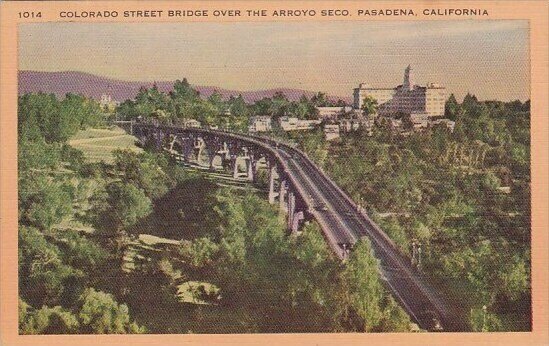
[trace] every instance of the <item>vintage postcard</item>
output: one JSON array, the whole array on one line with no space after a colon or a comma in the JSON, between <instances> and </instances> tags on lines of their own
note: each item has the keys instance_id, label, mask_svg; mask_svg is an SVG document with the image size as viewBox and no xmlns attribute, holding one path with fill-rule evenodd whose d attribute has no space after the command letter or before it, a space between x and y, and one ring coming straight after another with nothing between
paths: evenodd
<instances>
[{"instance_id":1,"label":"vintage postcard","mask_svg":"<svg viewBox=\"0 0 549 346\"><path fill-rule=\"evenodd\" d=\"M549 3L542 1L279 1L105 1L35 2L3 1L1 5L1 345L221 344L548 345L548 27Z\"/></svg>"}]
</instances>

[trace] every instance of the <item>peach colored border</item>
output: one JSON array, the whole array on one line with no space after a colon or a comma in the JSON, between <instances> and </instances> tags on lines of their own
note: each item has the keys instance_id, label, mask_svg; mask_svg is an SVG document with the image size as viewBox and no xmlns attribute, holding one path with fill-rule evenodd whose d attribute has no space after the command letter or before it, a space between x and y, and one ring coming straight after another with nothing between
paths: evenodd
<instances>
[{"instance_id":1,"label":"peach colored border","mask_svg":"<svg viewBox=\"0 0 549 346\"><path fill-rule=\"evenodd\" d=\"M385 1L381 2L335 1L287 1L283 2L261 1L212 1L208 3L197 1L176 2L172 1L144 2L133 1L41 2L14 2L0 2L1 9L0 168L0 259L0 295L0 345L51 345L68 344L89 345L123 343L139 345L194 344L239 344L244 345L267 344L282 344L349 345L353 344L412 345L548 345L548 232L549 228L548 215L549 208L548 187L548 134L548 22L549 4L543 1ZM491 16L473 18L473 20L500 19L528 19L530 23L532 126L532 233L533 331L521 333L493 333L355 334L263 334L221 335L136 335L18 336L17 331L17 142L17 26L18 22L59 21L58 14L59 10L97 10L166 9L174 7L192 9L235 9L313 8L318 11L324 8L412 8L418 13L424 8L486 8ZM192 21L278 21L278 18L229 18L201 17ZM16 13L29 10L42 11L42 19L20 20ZM420 14L416 17L394 17L398 20L432 20L465 19L460 17L428 17ZM181 19L159 19L133 20L118 17L113 21L177 21ZM281 20L334 20L326 17L283 19ZM385 17L374 17L367 20L389 20ZM343 20L361 20L355 16Z\"/></svg>"}]
</instances>

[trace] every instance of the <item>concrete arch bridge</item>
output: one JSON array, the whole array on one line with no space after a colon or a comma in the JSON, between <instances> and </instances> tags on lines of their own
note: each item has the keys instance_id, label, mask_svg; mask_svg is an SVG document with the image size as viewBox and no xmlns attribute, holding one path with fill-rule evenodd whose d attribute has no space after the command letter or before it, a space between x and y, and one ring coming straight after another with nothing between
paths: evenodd
<instances>
[{"instance_id":1,"label":"concrete arch bridge","mask_svg":"<svg viewBox=\"0 0 549 346\"><path fill-rule=\"evenodd\" d=\"M159 150L169 150L180 159L186 161L198 156L207 156L209 165L212 169L217 164L231 170L235 177L245 176L251 181L255 180L260 163L269 170L269 203L277 203L285 210L288 229L295 233L306 220L315 219L322 229L325 239L335 254L343 260L347 257L356 242L365 236L370 240L374 254L378 260L381 277L395 298L421 328L434 331L465 331L470 328L451 303L436 290L430 280L412 265L408 256L401 252L388 236L369 218L365 211L353 201L317 166L300 150L282 142L270 138L241 133L201 128L190 128L142 123L131 123L132 134L143 144L153 144Z\"/></svg>"}]
</instances>

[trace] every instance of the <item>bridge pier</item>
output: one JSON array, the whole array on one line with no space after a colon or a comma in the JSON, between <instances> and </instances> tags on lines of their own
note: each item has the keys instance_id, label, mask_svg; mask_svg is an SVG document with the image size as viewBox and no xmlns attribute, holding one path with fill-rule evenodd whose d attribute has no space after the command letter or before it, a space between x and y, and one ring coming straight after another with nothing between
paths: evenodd
<instances>
[{"instance_id":1,"label":"bridge pier","mask_svg":"<svg viewBox=\"0 0 549 346\"><path fill-rule=\"evenodd\" d=\"M299 232L300 227L302 222L305 218L304 211L298 211L297 213L296 211L292 217L292 222L291 227L290 229L291 233L295 233Z\"/></svg>"},{"instance_id":2,"label":"bridge pier","mask_svg":"<svg viewBox=\"0 0 549 346\"><path fill-rule=\"evenodd\" d=\"M173 148L177 140L177 135L170 135L170 140L169 151L172 152L173 150Z\"/></svg>"},{"instance_id":3,"label":"bridge pier","mask_svg":"<svg viewBox=\"0 0 549 346\"><path fill-rule=\"evenodd\" d=\"M295 193L290 189L289 188L288 195L288 199L287 206L288 204L287 211L287 217L288 229L292 230L292 226L294 221L296 202L296 200Z\"/></svg>"},{"instance_id":4,"label":"bridge pier","mask_svg":"<svg viewBox=\"0 0 549 346\"><path fill-rule=\"evenodd\" d=\"M279 191L279 208L280 212L284 212L287 211L287 207L285 201L285 197L287 189L287 183L285 180L281 180L280 182Z\"/></svg>"},{"instance_id":5,"label":"bridge pier","mask_svg":"<svg viewBox=\"0 0 549 346\"><path fill-rule=\"evenodd\" d=\"M215 170L214 164L214 160L216 156L217 156L215 152L211 153L212 152L208 152L208 160L209 168L211 171Z\"/></svg>"},{"instance_id":6,"label":"bridge pier","mask_svg":"<svg viewBox=\"0 0 549 346\"><path fill-rule=\"evenodd\" d=\"M161 129L159 128L157 128L155 132L155 147L157 151L161 151L162 150L163 134Z\"/></svg>"},{"instance_id":7,"label":"bridge pier","mask_svg":"<svg viewBox=\"0 0 549 346\"><path fill-rule=\"evenodd\" d=\"M202 155L204 144L202 139L201 138L197 138L195 143L196 157L196 163L199 164L200 160L200 158Z\"/></svg>"},{"instance_id":8,"label":"bridge pier","mask_svg":"<svg viewBox=\"0 0 549 346\"><path fill-rule=\"evenodd\" d=\"M247 173L247 177L248 181L254 182L256 180L257 166L257 161L252 154L247 157L246 161Z\"/></svg>"},{"instance_id":9,"label":"bridge pier","mask_svg":"<svg viewBox=\"0 0 549 346\"><path fill-rule=\"evenodd\" d=\"M273 164L268 164L270 165L269 170L269 192L268 199L270 204L274 204L275 202L275 198L281 195L280 194L280 193L275 192L275 187L274 189L275 181L275 175L278 176L277 171L277 167Z\"/></svg>"},{"instance_id":10,"label":"bridge pier","mask_svg":"<svg viewBox=\"0 0 549 346\"><path fill-rule=\"evenodd\" d=\"M234 154L232 155L231 156L231 167L233 171L233 178L236 179L238 178L238 156Z\"/></svg>"},{"instance_id":11,"label":"bridge pier","mask_svg":"<svg viewBox=\"0 0 549 346\"><path fill-rule=\"evenodd\" d=\"M190 162L193 151L194 150L193 141L191 138L185 138L181 141L183 142L182 145L183 157L185 162Z\"/></svg>"}]
</instances>

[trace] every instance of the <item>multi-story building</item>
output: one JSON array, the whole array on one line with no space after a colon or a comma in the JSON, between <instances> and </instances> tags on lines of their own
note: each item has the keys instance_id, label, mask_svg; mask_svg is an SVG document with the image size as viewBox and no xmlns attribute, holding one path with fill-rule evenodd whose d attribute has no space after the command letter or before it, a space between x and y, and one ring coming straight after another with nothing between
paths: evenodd
<instances>
[{"instance_id":1,"label":"multi-story building","mask_svg":"<svg viewBox=\"0 0 549 346\"><path fill-rule=\"evenodd\" d=\"M447 127L450 131L451 132L453 132L455 127L455 122L451 120L447 119L438 119L433 121L429 124L432 126L435 126L441 124Z\"/></svg>"},{"instance_id":2,"label":"multi-story building","mask_svg":"<svg viewBox=\"0 0 549 346\"><path fill-rule=\"evenodd\" d=\"M361 83L358 88L354 88L354 100L353 105L355 109L361 109L363 104L364 99L366 96L370 96L377 100L378 105L382 105L392 100L395 94L397 88L374 88L366 83Z\"/></svg>"},{"instance_id":3,"label":"multi-story building","mask_svg":"<svg viewBox=\"0 0 549 346\"><path fill-rule=\"evenodd\" d=\"M378 101L378 115L391 116L399 113L408 114L417 114L424 113L430 118L444 116L445 112L446 92L446 88L438 84L430 83L425 86L415 85L411 66L408 66L405 71L403 84L393 88L374 88L363 83L354 89L354 108L361 110L365 96L370 96Z\"/></svg>"},{"instance_id":4,"label":"multi-story building","mask_svg":"<svg viewBox=\"0 0 549 346\"><path fill-rule=\"evenodd\" d=\"M111 96L106 94L103 94L100 99L99 103L102 110L111 112L115 110L116 106L120 103L114 100L113 100Z\"/></svg>"},{"instance_id":5,"label":"multi-story building","mask_svg":"<svg viewBox=\"0 0 549 346\"><path fill-rule=\"evenodd\" d=\"M338 117L350 112L354 109L353 108L349 106L335 106L333 107L315 107L318 111L318 117L323 120L337 120Z\"/></svg>"},{"instance_id":6,"label":"multi-story building","mask_svg":"<svg viewBox=\"0 0 549 346\"><path fill-rule=\"evenodd\" d=\"M280 126L284 131L303 130L310 130L321 124L321 120L304 120L293 117L284 116L279 118L279 122Z\"/></svg>"},{"instance_id":7,"label":"multi-story building","mask_svg":"<svg viewBox=\"0 0 549 346\"><path fill-rule=\"evenodd\" d=\"M271 116L265 115L259 115L261 116L256 116L250 117L249 133L250 132L267 132L272 130L272 121Z\"/></svg>"}]
</instances>

